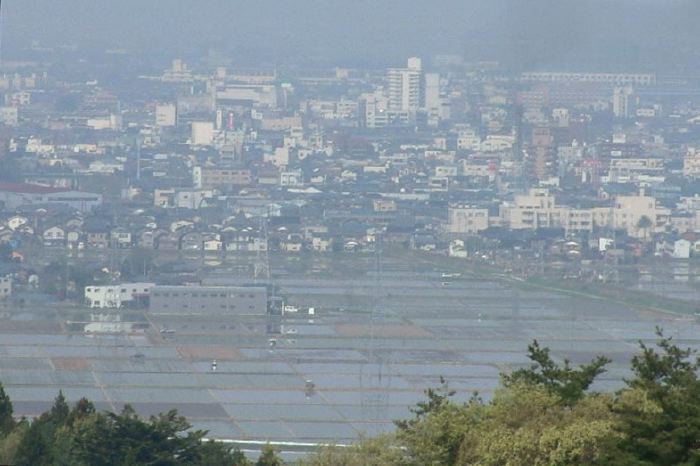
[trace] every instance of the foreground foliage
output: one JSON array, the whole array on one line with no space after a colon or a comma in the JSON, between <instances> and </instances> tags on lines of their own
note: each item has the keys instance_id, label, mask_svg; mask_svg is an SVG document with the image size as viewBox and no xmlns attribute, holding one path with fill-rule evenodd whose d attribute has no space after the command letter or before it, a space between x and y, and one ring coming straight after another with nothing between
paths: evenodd
<instances>
[{"instance_id":1,"label":"foreground foliage","mask_svg":"<svg viewBox=\"0 0 700 466\"><path fill-rule=\"evenodd\" d=\"M466 403L455 403L452 392L444 382L440 388L426 391L427 400L413 409L414 418L398 422L395 434L364 441L350 448L327 447L305 462L305 466L381 466L472 466L657 465L700 465L700 382L698 378L699 363L693 351L680 348L658 330L659 341L653 348L641 342L641 353L631 361L632 376L626 382L626 387L614 394L594 393L590 388L609 362L607 358L600 357L585 365L573 368L569 361L558 364L547 349L534 342L529 348L530 367L503 376L501 387L487 403L476 396Z\"/></svg>"},{"instance_id":2,"label":"foreground foliage","mask_svg":"<svg viewBox=\"0 0 700 466\"><path fill-rule=\"evenodd\" d=\"M501 386L487 402L475 394L467 403L455 402L453 392L443 379L439 387L426 390L426 400L413 407L411 419L397 421L394 434L365 439L349 447L326 446L302 462L300 466L519 466L612 465L633 466L700 465L700 362L692 350L682 348L658 331L659 340L653 347L640 342L640 353L631 360L631 375L624 388L613 394L597 393L591 389L610 361L602 356L576 368L567 361L557 362L547 349L534 342L528 349L531 366L503 375ZM0 385L0 464L26 465L105 466L149 465L280 466L284 464L271 446L265 447L255 464L237 450L217 442L205 441L205 431L192 430L186 419L172 411L144 420L127 405L120 414L97 412L89 400L81 399L72 408L60 392L51 409L33 421L15 420L10 399Z\"/></svg>"},{"instance_id":3,"label":"foreground foliage","mask_svg":"<svg viewBox=\"0 0 700 466\"><path fill-rule=\"evenodd\" d=\"M10 464L18 466L108 466L146 465L173 466L183 465L242 466L252 465L239 450L231 448L221 443L204 440L205 431L193 431L185 418L172 411L145 420L137 416L131 407L127 405L120 414L96 412L92 403L83 398L71 408L62 393L58 395L52 408L33 421L22 420L16 423L12 417L12 405L4 390L0 386L0 464Z\"/></svg>"}]
</instances>

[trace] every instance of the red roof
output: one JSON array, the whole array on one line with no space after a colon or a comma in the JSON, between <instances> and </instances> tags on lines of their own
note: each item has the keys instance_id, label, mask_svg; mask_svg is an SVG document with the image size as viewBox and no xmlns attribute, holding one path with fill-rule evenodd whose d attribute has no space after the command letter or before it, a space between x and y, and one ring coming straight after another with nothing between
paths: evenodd
<instances>
[{"instance_id":1,"label":"red roof","mask_svg":"<svg viewBox=\"0 0 700 466\"><path fill-rule=\"evenodd\" d=\"M46 186L34 184L22 183L18 183L0 182L0 192L13 192L20 193L41 194L45 194L63 192L67 191L67 189L57 188Z\"/></svg>"}]
</instances>

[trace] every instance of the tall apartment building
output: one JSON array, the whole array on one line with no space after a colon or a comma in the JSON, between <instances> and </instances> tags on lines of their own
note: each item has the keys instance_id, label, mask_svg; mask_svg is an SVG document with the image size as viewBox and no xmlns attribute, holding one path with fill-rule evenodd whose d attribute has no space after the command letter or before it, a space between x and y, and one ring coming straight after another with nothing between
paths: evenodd
<instances>
[{"instance_id":1,"label":"tall apartment building","mask_svg":"<svg viewBox=\"0 0 700 466\"><path fill-rule=\"evenodd\" d=\"M631 111L630 100L633 92L632 87L626 86L624 87L616 87L614 90L612 100L612 107L613 115L617 118L627 118L631 116Z\"/></svg>"},{"instance_id":2,"label":"tall apartment building","mask_svg":"<svg viewBox=\"0 0 700 466\"><path fill-rule=\"evenodd\" d=\"M387 70L387 82L388 104L389 110L414 112L418 110L422 103L422 62L420 58L414 57L408 59L406 68L391 68Z\"/></svg>"},{"instance_id":3,"label":"tall apartment building","mask_svg":"<svg viewBox=\"0 0 700 466\"><path fill-rule=\"evenodd\" d=\"M547 127L533 128L531 145L532 159L532 168L534 176L539 180L544 180L556 174L556 154L554 144L554 140L550 128Z\"/></svg>"},{"instance_id":4,"label":"tall apartment building","mask_svg":"<svg viewBox=\"0 0 700 466\"><path fill-rule=\"evenodd\" d=\"M424 77L424 108L428 115L430 121L436 123L442 120L450 119L450 113L449 100L443 91L443 87L440 74L436 73L426 73Z\"/></svg>"}]
</instances>

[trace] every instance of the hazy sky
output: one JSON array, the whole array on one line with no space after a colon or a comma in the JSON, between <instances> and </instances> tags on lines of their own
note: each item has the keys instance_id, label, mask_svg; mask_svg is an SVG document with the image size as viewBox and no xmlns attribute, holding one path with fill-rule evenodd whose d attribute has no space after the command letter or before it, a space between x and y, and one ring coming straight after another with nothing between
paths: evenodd
<instances>
[{"instance_id":1,"label":"hazy sky","mask_svg":"<svg viewBox=\"0 0 700 466\"><path fill-rule=\"evenodd\" d=\"M67 43L94 49L119 46L141 50L168 58L175 54L214 48L231 54L235 61L303 62L344 65L364 63L378 65L397 63L413 53L427 57L439 53L460 53L471 59L491 59L526 68L587 67L607 68L624 65L651 68L669 65L680 67L699 61L700 32L694 23L700 16L700 0L4 0L3 7L3 50L10 55L35 40L50 44Z\"/></svg>"}]
</instances>

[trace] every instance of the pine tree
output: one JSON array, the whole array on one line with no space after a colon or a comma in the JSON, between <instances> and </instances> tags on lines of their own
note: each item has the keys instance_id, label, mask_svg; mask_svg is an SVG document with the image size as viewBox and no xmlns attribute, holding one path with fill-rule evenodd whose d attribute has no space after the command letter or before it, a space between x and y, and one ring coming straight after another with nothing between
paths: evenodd
<instances>
[{"instance_id":1,"label":"pine tree","mask_svg":"<svg viewBox=\"0 0 700 466\"><path fill-rule=\"evenodd\" d=\"M13 406L9 397L6 393L1 383L0 386L0 434L3 437L9 435L14 428L16 424L13 417Z\"/></svg>"},{"instance_id":2,"label":"pine tree","mask_svg":"<svg viewBox=\"0 0 700 466\"><path fill-rule=\"evenodd\" d=\"M607 357L599 356L590 363L582 365L577 368L572 368L569 360L565 359L562 365L557 364L552 358L548 348L542 348L536 340L528 347L528 358L534 362L530 368L517 370L511 374L502 376L503 385L507 387L523 383L527 384L540 385L559 396L565 404L573 404L584 396L586 391L599 375L605 372L605 366L611 362Z\"/></svg>"},{"instance_id":3,"label":"pine tree","mask_svg":"<svg viewBox=\"0 0 700 466\"><path fill-rule=\"evenodd\" d=\"M61 389L58 395L55 399L54 404L51 409L49 415L52 422L56 425L61 425L65 424L68 419L70 412L70 408Z\"/></svg>"}]
</instances>

